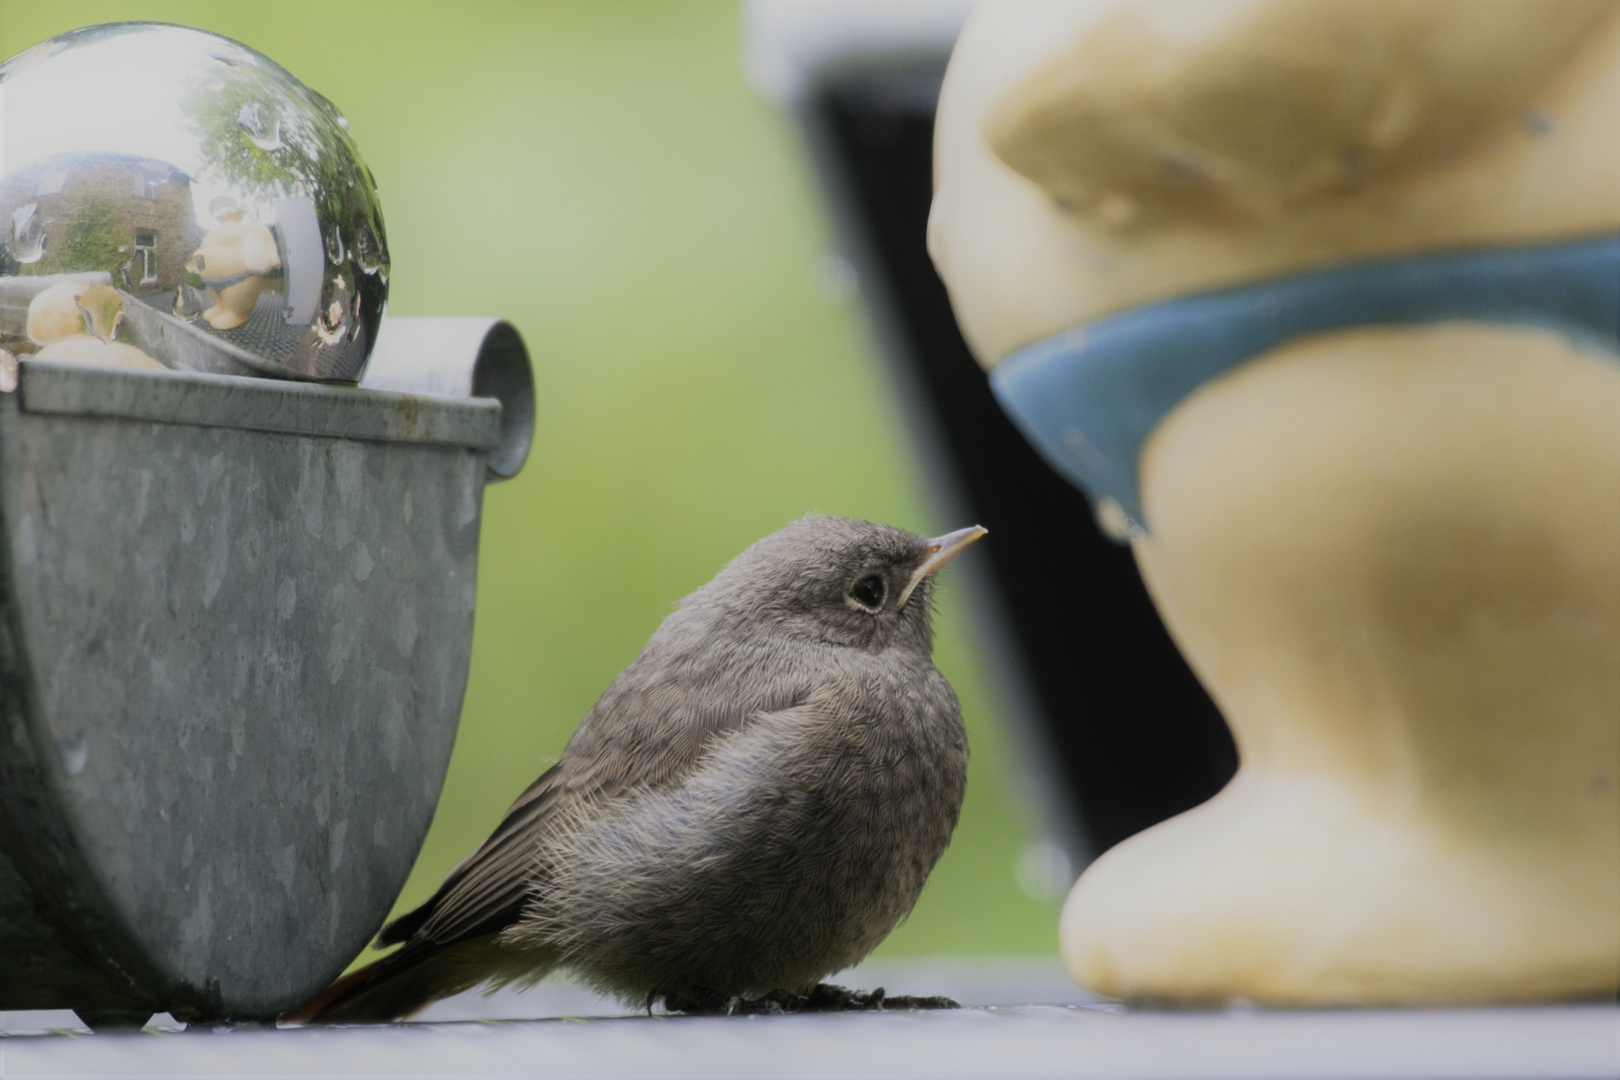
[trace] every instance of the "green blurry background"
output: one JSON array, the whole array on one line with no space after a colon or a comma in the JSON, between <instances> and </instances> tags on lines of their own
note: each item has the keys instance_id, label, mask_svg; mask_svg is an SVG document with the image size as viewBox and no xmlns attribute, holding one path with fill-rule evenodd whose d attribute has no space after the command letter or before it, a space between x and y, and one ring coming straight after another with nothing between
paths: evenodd
<instances>
[{"instance_id":1,"label":"green blurry background","mask_svg":"<svg viewBox=\"0 0 1620 1080\"><path fill-rule=\"evenodd\" d=\"M737 1L611 0L492 2L133 0L0 0L0 57L86 23L142 19L189 24L222 33L266 53L342 108L380 187L393 261L392 315L502 315L522 330L535 364L539 411L534 450L521 476L487 491L472 672L458 740L437 817L397 910L413 907L489 833L510 801L559 753L575 724L676 603L750 542L810 510L876 519L922 531L969 524L929 518L910 451L863 331L858 302L816 283L833 239L789 124L742 81ZM974 751L962 823L914 912L880 954L1054 952L1056 907L1022 893L1013 870L1029 835L958 589L947 572L938 617L937 662L961 695Z\"/></svg>"}]
</instances>

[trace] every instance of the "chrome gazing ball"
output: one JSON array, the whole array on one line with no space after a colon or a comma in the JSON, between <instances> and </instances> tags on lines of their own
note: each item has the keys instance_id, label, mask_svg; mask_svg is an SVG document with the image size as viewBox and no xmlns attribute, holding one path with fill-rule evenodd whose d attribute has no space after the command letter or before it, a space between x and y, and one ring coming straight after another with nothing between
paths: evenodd
<instances>
[{"instance_id":1,"label":"chrome gazing ball","mask_svg":"<svg viewBox=\"0 0 1620 1080\"><path fill-rule=\"evenodd\" d=\"M230 39L190 28L152 23L114 23L83 28L38 44L0 65L0 347L19 357L146 365L228 373L357 382L374 345L388 290L389 257L376 186L337 108L268 58Z\"/></svg>"}]
</instances>

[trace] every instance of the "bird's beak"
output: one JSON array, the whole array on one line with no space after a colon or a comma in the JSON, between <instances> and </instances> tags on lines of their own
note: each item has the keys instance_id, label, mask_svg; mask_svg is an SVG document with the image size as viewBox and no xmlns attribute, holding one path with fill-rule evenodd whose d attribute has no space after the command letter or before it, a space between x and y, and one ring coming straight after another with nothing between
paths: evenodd
<instances>
[{"instance_id":1,"label":"bird's beak","mask_svg":"<svg viewBox=\"0 0 1620 1080\"><path fill-rule=\"evenodd\" d=\"M932 539L928 542L927 557L910 575L900 597L897 607L902 609L920 583L957 557L971 544L986 534L988 529L975 525L954 531Z\"/></svg>"}]
</instances>

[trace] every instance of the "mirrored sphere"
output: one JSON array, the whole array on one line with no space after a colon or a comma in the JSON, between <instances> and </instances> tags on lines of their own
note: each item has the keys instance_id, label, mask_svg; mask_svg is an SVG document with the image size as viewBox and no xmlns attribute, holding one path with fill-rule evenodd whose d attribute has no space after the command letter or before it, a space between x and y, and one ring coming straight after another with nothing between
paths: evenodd
<instances>
[{"instance_id":1,"label":"mirrored sphere","mask_svg":"<svg viewBox=\"0 0 1620 1080\"><path fill-rule=\"evenodd\" d=\"M337 108L268 58L226 37L150 22L90 26L41 43L0 64L0 347L19 357L357 382L376 338L387 294L390 259L375 185Z\"/></svg>"}]
</instances>

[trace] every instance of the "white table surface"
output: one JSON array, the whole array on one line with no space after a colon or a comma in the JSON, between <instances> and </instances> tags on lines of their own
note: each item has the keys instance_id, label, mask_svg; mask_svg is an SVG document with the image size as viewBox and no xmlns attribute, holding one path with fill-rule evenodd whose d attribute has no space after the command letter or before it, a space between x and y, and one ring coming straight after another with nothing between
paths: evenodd
<instances>
[{"instance_id":1,"label":"white table surface","mask_svg":"<svg viewBox=\"0 0 1620 1080\"><path fill-rule=\"evenodd\" d=\"M968 1007L954 1011L770 1017L703 1018L629 1015L618 1005L569 984L546 983L526 994L467 995L441 1003L412 1024L324 1029L183 1031L162 1017L142 1034L92 1036L48 1029L84 1030L69 1013L0 1013L0 1077L410 1076L683 1077L894 1077L1251 1078L1411 1078L1488 1078L1506 1080L1620 1078L1620 1007L1610 1003L1490 1009L1269 1011L1244 1007L1202 1012L1131 1010L1089 999L1069 984L1053 959L949 960L870 963L838 980L854 987L884 986L891 993L952 993Z\"/></svg>"}]
</instances>

